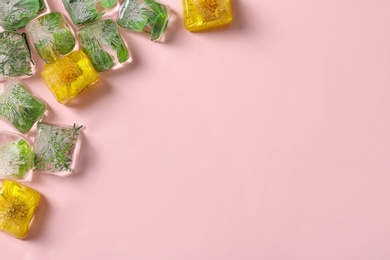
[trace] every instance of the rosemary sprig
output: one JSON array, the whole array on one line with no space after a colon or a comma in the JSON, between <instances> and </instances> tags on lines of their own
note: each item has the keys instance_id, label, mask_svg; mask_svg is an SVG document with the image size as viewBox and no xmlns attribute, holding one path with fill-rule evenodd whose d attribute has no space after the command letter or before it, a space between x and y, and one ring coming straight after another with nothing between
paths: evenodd
<instances>
[{"instance_id":1,"label":"rosemary sprig","mask_svg":"<svg viewBox=\"0 0 390 260\"><path fill-rule=\"evenodd\" d=\"M8 77L23 75L31 75L31 66L30 61L32 62L30 49L27 42L25 33L21 34L15 32L5 31L0 33L0 75Z\"/></svg>"},{"instance_id":2,"label":"rosemary sprig","mask_svg":"<svg viewBox=\"0 0 390 260\"><path fill-rule=\"evenodd\" d=\"M70 172L72 171L71 166L73 159L73 154L80 130L84 126L78 126L75 124L71 128L57 126L41 122L38 123L37 135L34 147L34 170L51 170L52 172L63 171Z\"/></svg>"},{"instance_id":3,"label":"rosemary sprig","mask_svg":"<svg viewBox=\"0 0 390 260\"><path fill-rule=\"evenodd\" d=\"M0 117L3 117L22 133L27 133L38 120L42 117L46 110L45 104L41 101L33 96L22 84L15 80L9 80L4 87L0 92Z\"/></svg>"}]
</instances>

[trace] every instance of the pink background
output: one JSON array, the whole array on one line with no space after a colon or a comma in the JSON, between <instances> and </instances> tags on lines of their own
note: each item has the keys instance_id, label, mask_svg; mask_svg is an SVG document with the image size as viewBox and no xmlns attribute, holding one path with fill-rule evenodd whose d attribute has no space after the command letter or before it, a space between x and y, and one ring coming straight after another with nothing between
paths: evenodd
<instances>
[{"instance_id":1,"label":"pink background","mask_svg":"<svg viewBox=\"0 0 390 260\"><path fill-rule=\"evenodd\" d=\"M83 93L79 105L63 106L56 102L38 75L23 81L38 95L45 99L53 111L48 118L50 122L68 124L75 122L88 126L83 133L82 154L77 172L68 178L36 174L31 185L45 196L28 239L21 241L0 233L0 259L154 259L158 260L259 259L390 259L390 101L390 0L322 0L310 1L234 0L235 21L228 28L203 33L189 33L183 27L181 0L164 0L172 7L174 14L165 43L152 43L146 36L121 30L133 54L134 62L121 70L101 74L102 84ZM49 0L52 10L64 11L60 1ZM13 130L1 122L0 130Z\"/></svg>"}]
</instances>

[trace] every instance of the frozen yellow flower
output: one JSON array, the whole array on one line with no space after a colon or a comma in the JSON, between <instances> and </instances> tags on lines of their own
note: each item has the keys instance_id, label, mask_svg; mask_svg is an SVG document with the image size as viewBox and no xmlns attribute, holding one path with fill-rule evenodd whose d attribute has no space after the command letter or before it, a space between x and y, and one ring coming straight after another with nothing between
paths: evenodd
<instances>
[{"instance_id":1,"label":"frozen yellow flower","mask_svg":"<svg viewBox=\"0 0 390 260\"><path fill-rule=\"evenodd\" d=\"M231 3L231 0L183 0L184 12L184 23L187 30L192 31L197 31L209 29L226 25L230 23L233 19L233 15Z\"/></svg>"},{"instance_id":2,"label":"frozen yellow flower","mask_svg":"<svg viewBox=\"0 0 390 260\"><path fill-rule=\"evenodd\" d=\"M88 87L98 82L98 75L87 55L81 50L75 51L59 59L55 62L51 64L46 64L44 69L41 73L41 76L49 89L60 103L66 103L77 96L81 92Z\"/></svg>"},{"instance_id":3,"label":"frozen yellow flower","mask_svg":"<svg viewBox=\"0 0 390 260\"><path fill-rule=\"evenodd\" d=\"M26 186L11 180L5 180L0 187L0 230L8 233L22 240L27 235L30 224L40 200L40 194L36 191Z\"/></svg>"}]
</instances>

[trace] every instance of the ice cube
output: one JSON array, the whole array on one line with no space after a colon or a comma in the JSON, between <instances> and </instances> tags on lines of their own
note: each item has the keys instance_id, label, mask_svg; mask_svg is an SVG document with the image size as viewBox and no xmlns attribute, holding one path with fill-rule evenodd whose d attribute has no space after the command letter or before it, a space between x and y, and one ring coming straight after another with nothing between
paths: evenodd
<instances>
[{"instance_id":1,"label":"ice cube","mask_svg":"<svg viewBox=\"0 0 390 260\"><path fill-rule=\"evenodd\" d=\"M77 153L76 145L78 141L79 134L82 127L75 124L72 126L61 126L42 122L38 122L37 131L34 146L34 170L38 170L47 173L63 176L71 173L75 165Z\"/></svg>"},{"instance_id":2,"label":"ice cube","mask_svg":"<svg viewBox=\"0 0 390 260\"><path fill-rule=\"evenodd\" d=\"M79 39L84 51L91 60L96 70L100 72L113 68L117 68L127 61L131 61L129 52L115 24L112 20L108 19L95 22L84 27L78 32Z\"/></svg>"},{"instance_id":3,"label":"ice cube","mask_svg":"<svg viewBox=\"0 0 390 260\"><path fill-rule=\"evenodd\" d=\"M62 0L63 3L73 22L78 25L83 25L99 19L109 10L113 8L117 5L117 0Z\"/></svg>"},{"instance_id":4,"label":"ice cube","mask_svg":"<svg viewBox=\"0 0 390 260\"><path fill-rule=\"evenodd\" d=\"M7 180L2 182L0 189L0 230L10 234L22 240L27 235L28 231L41 197L40 193L26 186L11 180Z\"/></svg>"},{"instance_id":5,"label":"ice cube","mask_svg":"<svg viewBox=\"0 0 390 260\"><path fill-rule=\"evenodd\" d=\"M6 83L2 89L0 89L0 117L1 117L15 127L19 131L24 134L28 133L34 124L41 118L42 118L46 110L46 106L44 102L39 99L35 97L27 90L25 86L18 81L14 79L9 79Z\"/></svg>"},{"instance_id":6,"label":"ice cube","mask_svg":"<svg viewBox=\"0 0 390 260\"><path fill-rule=\"evenodd\" d=\"M70 52L74 49L75 45L75 39L71 30L67 22L61 13L57 12L52 12L39 17L33 20L26 26L26 30L30 39L32 42L41 58L47 63L52 63L64 55Z\"/></svg>"},{"instance_id":7,"label":"ice cube","mask_svg":"<svg viewBox=\"0 0 390 260\"><path fill-rule=\"evenodd\" d=\"M32 171L31 171L33 159L33 155L32 148L26 139L19 135L11 133L5 132L0 132L0 179L16 179L20 180L25 181L31 180Z\"/></svg>"},{"instance_id":8,"label":"ice cube","mask_svg":"<svg viewBox=\"0 0 390 260\"><path fill-rule=\"evenodd\" d=\"M98 75L87 55L81 50L79 50L66 55L55 62L51 64L46 64L44 69L41 74L47 86L56 98L59 103L66 103L75 97L86 88L98 82Z\"/></svg>"},{"instance_id":9,"label":"ice cube","mask_svg":"<svg viewBox=\"0 0 390 260\"><path fill-rule=\"evenodd\" d=\"M12 77L24 75L31 76L33 71L31 55L26 38L25 33L21 34L14 32L9 31L0 32L0 80L4 80L8 77Z\"/></svg>"},{"instance_id":10,"label":"ice cube","mask_svg":"<svg viewBox=\"0 0 390 260\"><path fill-rule=\"evenodd\" d=\"M39 10L44 9L44 0L0 0L0 26L5 30L15 30L23 27L30 21L38 15Z\"/></svg>"},{"instance_id":11,"label":"ice cube","mask_svg":"<svg viewBox=\"0 0 390 260\"><path fill-rule=\"evenodd\" d=\"M120 8L117 22L120 26L133 31L138 32L144 32L150 35L151 40L154 41L159 40L162 36L166 28L168 23L170 10L169 6L165 5L153 0L124 0Z\"/></svg>"}]
</instances>

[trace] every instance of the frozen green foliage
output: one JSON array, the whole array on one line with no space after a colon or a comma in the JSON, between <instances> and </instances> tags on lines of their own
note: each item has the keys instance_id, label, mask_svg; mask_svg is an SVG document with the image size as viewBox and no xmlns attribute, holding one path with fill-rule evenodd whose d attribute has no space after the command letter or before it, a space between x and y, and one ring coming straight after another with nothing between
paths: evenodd
<instances>
[{"instance_id":1,"label":"frozen green foliage","mask_svg":"<svg viewBox=\"0 0 390 260\"><path fill-rule=\"evenodd\" d=\"M118 1L114 0L101 0L97 2L100 2L102 6L106 9L109 9L116 5L116 2Z\"/></svg>"},{"instance_id":2,"label":"frozen green foliage","mask_svg":"<svg viewBox=\"0 0 390 260\"><path fill-rule=\"evenodd\" d=\"M116 5L116 0L62 0L63 3L66 9L74 23L78 25L83 25L93 21L97 20L102 17L107 10L110 9Z\"/></svg>"},{"instance_id":3,"label":"frozen green foliage","mask_svg":"<svg viewBox=\"0 0 390 260\"><path fill-rule=\"evenodd\" d=\"M37 133L34 146L34 169L39 170L48 170L54 172L58 172L62 171L71 172L71 168L73 160L73 153L79 135L79 131L83 126L63 127L40 122L39 121L37 129Z\"/></svg>"},{"instance_id":4,"label":"frozen green foliage","mask_svg":"<svg viewBox=\"0 0 390 260\"><path fill-rule=\"evenodd\" d=\"M158 40L162 35L166 28L168 22L169 16L169 11L168 7L153 0L125 0L120 9L119 14L118 25L130 30L138 32L142 32L143 31L149 33L152 41Z\"/></svg>"},{"instance_id":5,"label":"frozen green foliage","mask_svg":"<svg viewBox=\"0 0 390 260\"><path fill-rule=\"evenodd\" d=\"M24 177L28 173L32 166L33 157L33 153L30 146L24 139L21 138L17 141L12 141L6 144L0 148L0 178L5 179L20 179Z\"/></svg>"},{"instance_id":6,"label":"frozen green foliage","mask_svg":"<svg viewBox=\"0 0 390 260\"><path fill-rule=\"evenodd\" d=\"M49 13L42 16L38 18L38 20L41 26L47 30L48 32L52 33L60 29L61 24L62 20L62 16L61 14L57 12L52 12L54 13Z\"/></svg>"},{"instance_id":7,"label":"frozen green foliage","mask_svg":"<svg viewBox=\"0 0 390 260\"><path fill-rule=\"evenodd\" d=\"M39 0L39 10L42 10L46 8L46 6L44 0Z\"/></svg>"},{"instance_id":8,"label":"frozen green foliage","mask_svg":"<svg viewBox=\"0 0 390 260\"><path fill-rule=\"evenodd\" d=\"M123 63L130 58L129 52L115 24L112 20L108 19L106 20L99 21L80 29L79 34L80 42L83 48L84 52L88 55L97 71L104 71L110 69L118 63Z\"/></svg>"},{"instance_id":9,"label":"frozen green foliage","mask_svg":"<svg viewBox=\"0 0 390 260\"><path fill-rule=\"evenodd\" d=\"M75 39L72 33L69 29L62 29L53 33L54 40L54 44L61 55L62 54L66 54L70 52L74 49L75 43Z\"/></svg>"},{"instance_id":10,"label":"frozen green foliage","mask_svg":"<svg viewBox=\"0 0 390 260\"><path fill-rule=\"evenodd\" d=\"M114 59L107 51L103 50L98 40L97 40L93 38L87 38L81 41L83 41L83 49L86 54L87 54L96 70L100 72L107 70L111 68L115 65L114 60Z\"/></svg>"},{"instance_id":11,"label":"frozen green foliage","mask_svg":"<svg viewBox=\"0 0 390 260\"><path fill-rule=\"evenodd\" d=\"M37 16L39 11L41 7L41 0L0 0L0 25L6 30L15 30L23 27L30 21Z\"/></svg>"},{"instance_id":12,"label":"frozen green foliage","mask_svg":"<svg viewBox=\"0 0 390 260\"><path fill-rule=\"evenodd\" d=\"M38 53L43 60L47 63L51 63L55 62L58 57L59 56L57 51L54 46L53 42L47 39L41 39L34 42L34 45Z\"/></svg>"},{"instance_id":13,"label":"frozen green foliage","mask_svg":"<svg viewBox=\"0 0 390 260\"><path fill-rule=\"evenodd\" d=\"M25 34L19 34L15 32L5 31L0 33L0 76L11 77L23 75L31 75L32 70L31 65L31 55Z\"/></svg>"},{"instance_id":14,"label":"frozen green foliage","mask_svg":"<svg viewBox=\"0 0 390 260\"><path fill-rule=\"evenodd\" d=\"M17 129L22 133L26 133L29 132L33 125L41 118L42 118L46 110L45 104L41 101L33 96L22 84L15 80L9 80L4 87L0 92L0 116L9 122Z\"/></svg>"},{"instance_id":15,"label":"frozen green foliage","mask_svg":"<svg viewBox=\"0 0 390 260\"><path fill-rule=\"evenodd\" d=\"M34 46L41 57L46 63L52 63L65 54L71 52L74 48L76 42L74 37L67 23L61 13L53 12L42 16L28 24L26 28L29 34L32 38L34 42Z\"/></svg>"}]
</instances>

